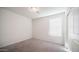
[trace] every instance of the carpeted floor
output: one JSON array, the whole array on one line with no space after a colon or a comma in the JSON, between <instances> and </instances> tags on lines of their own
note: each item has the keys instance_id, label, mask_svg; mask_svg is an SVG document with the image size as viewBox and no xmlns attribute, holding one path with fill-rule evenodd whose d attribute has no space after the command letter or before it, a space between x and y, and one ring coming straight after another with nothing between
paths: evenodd
<instances>
[{"instance_id":1,"label":"carpeted floor","mask_svg":"<svg viewBox=\"0 0 79 59\"><path fill-rule=\"evenodd\" d=\"M56 44L45 41L36 39L28 39L30 40L26 40L12 45L2 48L0 48L0 51L3 52L65 52L65 51L64 47Z\"/></svg>"}]
</instances>

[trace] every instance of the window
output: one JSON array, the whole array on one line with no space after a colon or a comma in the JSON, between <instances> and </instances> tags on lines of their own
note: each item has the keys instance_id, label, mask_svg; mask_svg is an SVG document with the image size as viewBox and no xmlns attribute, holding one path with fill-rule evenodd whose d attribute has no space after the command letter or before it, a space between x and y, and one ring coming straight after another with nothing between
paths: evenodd
<instances>
[{"instance_id":1,"label":"window","mask_svg":"<svg viewBox=\"0 0 79 59\"><path fill-rule=\"evenodd\" d=\"M64 17L60 16L57 15L57 18L56 16L53 18L49 20L49 35L52 36L62 36L62 18Z\"/></svg>"}]
</instances>

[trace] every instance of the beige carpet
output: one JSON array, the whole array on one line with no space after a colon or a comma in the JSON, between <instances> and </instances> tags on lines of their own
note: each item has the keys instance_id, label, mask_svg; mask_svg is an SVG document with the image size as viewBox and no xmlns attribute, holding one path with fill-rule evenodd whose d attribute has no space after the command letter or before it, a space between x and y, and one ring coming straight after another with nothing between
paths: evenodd
<instances>
[{"instance_id":1,"label":"beige carpet","mask_svg":"<svg viewBox=\"0 0 79 59\"><path fill-rule=\"evenodd\" d=\"M3 52L65 52L64 47L56 44L45 41L36 39L28 39L30 40L26 40L12 45L2 48L0 48L0 51Z\"/></svg>"}]
</instances>

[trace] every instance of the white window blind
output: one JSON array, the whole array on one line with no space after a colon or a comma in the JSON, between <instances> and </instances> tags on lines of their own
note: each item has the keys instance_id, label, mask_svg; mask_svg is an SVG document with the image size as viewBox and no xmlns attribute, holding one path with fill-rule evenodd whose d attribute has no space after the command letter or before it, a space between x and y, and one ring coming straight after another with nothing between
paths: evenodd
<instances>
[{"instance_id":1,"label":"white window blind","mask_svg":"<svg viewBox=\"0 0 79 59\"><path fill-rule=\"evenodd\" d=\"M62 36L62 20L63 20L63 15L61 14L60 15L58 14L58 15L55 15L55 17L52 18L49 20L49 34L50 36ZM58 15L59 15L59 16ZM61 15L61 16L60 16Z\"/></svg>"}]
</instances>

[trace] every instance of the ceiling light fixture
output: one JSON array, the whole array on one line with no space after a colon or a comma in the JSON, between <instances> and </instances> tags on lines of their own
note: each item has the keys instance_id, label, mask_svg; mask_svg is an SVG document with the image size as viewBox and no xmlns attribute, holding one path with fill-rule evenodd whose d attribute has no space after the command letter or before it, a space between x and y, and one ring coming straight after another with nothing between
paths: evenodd
<instances>
[{"instance_id":1,"label":"ceiling light fixture","mask_svg":"<svg viewBox=\"0 0 79 59\"><path fill-rule=\"evenodd\" d=\"M38 7L30 7L29 9L33 12L39 13L40 8Z\"/></svg>"}]
</instances>

